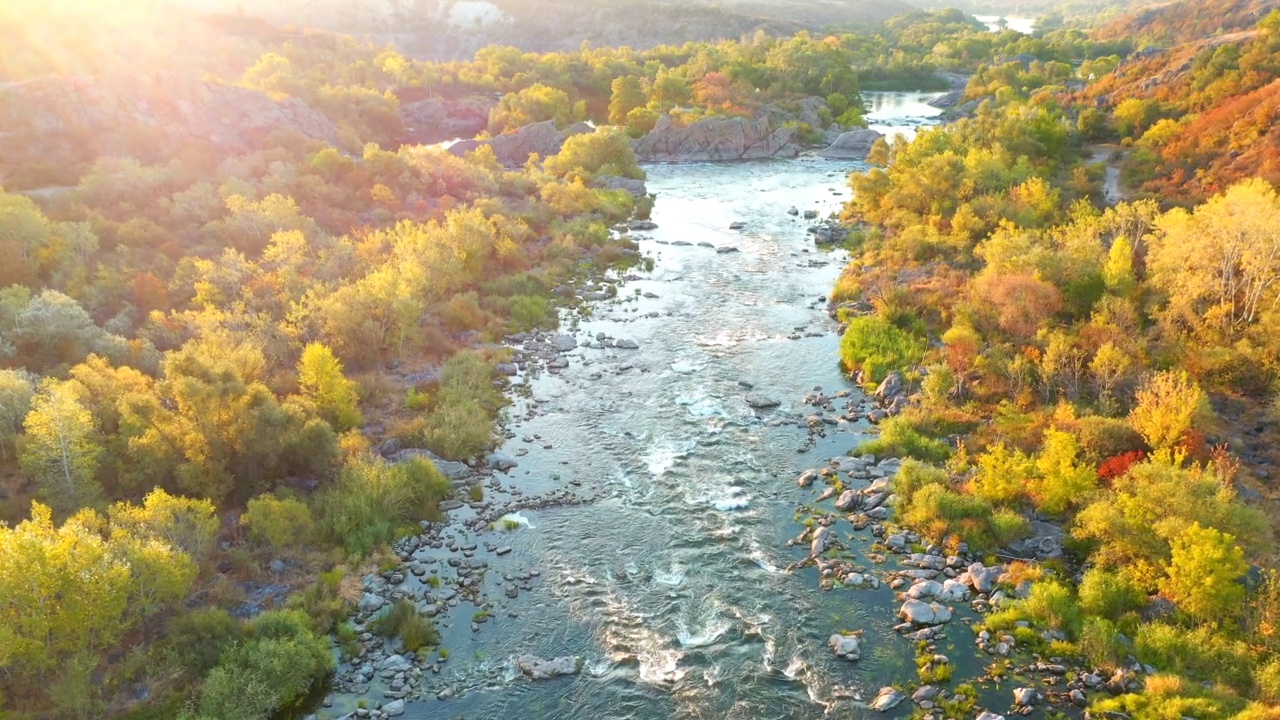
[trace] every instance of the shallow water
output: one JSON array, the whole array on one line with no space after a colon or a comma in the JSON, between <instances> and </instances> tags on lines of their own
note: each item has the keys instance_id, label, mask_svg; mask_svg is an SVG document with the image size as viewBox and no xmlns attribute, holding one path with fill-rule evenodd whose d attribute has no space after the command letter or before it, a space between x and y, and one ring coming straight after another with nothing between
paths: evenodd
<instances>
[{"instance_id":1,"label":"shallow water","mask_svg":"<svg viewBox=\"0 0 1280 720\"><path fill-rule=\"evenodd\" d=\"M920 129L936 125L941 121L942 109L931 106L929 102L946 94L938 92L896 91L864 92L862 96L868 112L866 116L868 127L885 135L891 140L897 135L901 135L907 139L912 139Z\"/></svg>"},{"instance_id":2,"label":"shallow water","mask_svg":"<svg viewBox=\"0 0 1280 720\"><path fill-rule=\"evenodd\" d=\"M786 213L789 207L829 214L847 199L847 174L865 164L806 158L756 163L669 165L649 167L649 189L658 195L654 231L639 234L641 250L655 259L654 270L619 288L620 301L601 304L576 327L579 343L600 333L637 341L639 350L579 348L567 354L571 366L557 374L541 373L509 410L514 437L501 449L509 455L530 450L502 481L534 494L574 484L596 500L580 506L522 511L510 531L481 535L513 551L501 557L488 555L487 594L498 606L492 618L473 633L468 602L437 621L450 656L441 673L422 684L427 695L448 687L456 697L411 701L406 718L786 718L859 717L870 714L858 702L884 685L914 680L913 643L892 632L897 604L890 589L819 591L816 570L782 571L807 553L785 543L803 530L796 508L816 500L816 490L796 487L796 473L843 453L864 437L865 425L841 423L810 444L801 397L815 389L857 391L837 365L838 337L822 300L847 258L815 250L805 221ZM515 670L514 657L527 653L543 657L576 656L585 664L578 675L531 683ZM839 629L864 629L863 659L853 664L832 657L825 640ZM542 574L534 588L511 601L502 597L502 575L531 569ZM861 558L872 538L841 523L833 528ZM740 381L782 403L776 410L752 411ZM971 648L972 634L955 622L949 632ZM885 99L877 106L887 119L904 108ZM740 252L722 255L698 243L737 247ZM326 715L353 708L354 698L344 697ZM382 698L379 687L367 696L372 705ZM889 715L908 716L910 702ZM728 230L731 222L747 223L743 231ZM956 657L953 641L941 650Z\"/></svg>"},{"instance_id":3,"label":"shallow water","mask_svg":"<svg viewBox=\"0 0 1280 720\"><path fill-rule=\"evenodd\" d=\"M1016 17L993 15L974 15L975 19L982 23L992 32L999 32L1005 29L1010 29L1023 34L1029 35L1034 33L1036 21L1034 18Z\"/></svg>"}]
</instances>

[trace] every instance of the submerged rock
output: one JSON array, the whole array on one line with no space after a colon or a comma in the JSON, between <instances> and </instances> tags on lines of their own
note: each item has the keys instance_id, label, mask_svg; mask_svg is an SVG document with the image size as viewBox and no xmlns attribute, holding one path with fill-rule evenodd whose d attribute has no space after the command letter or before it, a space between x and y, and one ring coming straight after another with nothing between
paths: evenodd
<instances>
[{"instance_id":1,"label":"submerged rock","mask_svg":"<svg viewBox=\"0 0 1280 720\"><path fill-rule=\"evenodd\" d=\"M548 679L563 675L570 675L577 674L581 665L580 660L574 657L561 657L550 660L544 659L529 655L523 655L517 658L517 667L525 675L533 680L539 680Z\"/></svg>"},{"instance_id":2,"label":"submerged rock","mask_svg":"<svg viewBox=\"0 0 1280 720\"><path fill-rule=\"evenodd\" d=\"M758 393L748 393L744 398L747 404L754 409L767 409L779 407L781 402Z\"/></svg>"}]
</instances>

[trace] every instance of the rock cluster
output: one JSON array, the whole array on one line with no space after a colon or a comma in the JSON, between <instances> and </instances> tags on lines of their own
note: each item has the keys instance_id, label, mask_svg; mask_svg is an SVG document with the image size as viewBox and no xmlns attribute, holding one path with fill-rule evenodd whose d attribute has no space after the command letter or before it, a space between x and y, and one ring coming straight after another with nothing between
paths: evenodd
<instances>
[{"instance_id":1,"label":"rock cluster","mask_svg":"<svg viewBox=\"0 0 1280 720\"><path fill-rule=\"evenodd\" d=\"M769 118L710 118L684 125L679 124L669 116L663 116L650 133L633 141L633 147L640 162L697 162L785 158L795 157L800 152L795 128L772 128Z\"/></svg>"}]
</instances>

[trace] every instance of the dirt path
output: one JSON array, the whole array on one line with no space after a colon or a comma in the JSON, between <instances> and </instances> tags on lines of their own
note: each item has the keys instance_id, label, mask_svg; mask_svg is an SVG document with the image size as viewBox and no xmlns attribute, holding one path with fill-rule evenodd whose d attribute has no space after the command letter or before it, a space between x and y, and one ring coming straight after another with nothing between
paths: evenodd
<instances>
[{"instance_id":1,"label":"dirt path","mask_svg":"<svg viewBox=\"0 0 1280 720\"><path fill-rule=\"evenodd\" d=\"M1112 206L1126 199L1127 194L1122 186L1120 178L1120 165L1127 153L1120 146L1112 144L1089 145L1086 149L1086 158L1088 162L1096 164L1104 164L1105 170L1103 185L1103 195L1106 205Z\"/></svg>"}]
</instances>

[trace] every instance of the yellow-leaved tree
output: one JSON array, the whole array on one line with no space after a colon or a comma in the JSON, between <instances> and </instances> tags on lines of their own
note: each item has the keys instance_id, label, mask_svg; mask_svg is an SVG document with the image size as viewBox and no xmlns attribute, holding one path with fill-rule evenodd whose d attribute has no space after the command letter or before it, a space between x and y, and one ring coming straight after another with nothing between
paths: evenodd
<instances>
[{"instance_id":1,"label":"yellow-leaved tree","mask_svg":"<svg viewBox=\"0 0 1280 720\"><path fill-rule=\"evenodd\" d=\"M0 647L5 670L0 676L0 690L14 706L55 707L57 716L93 716L99 693L105 689L90 681L105 651L117 646L125 634L156 613L179 602L188 592L198 570L189 556L162 541L131 533L127 528L112 527L96 512L83 510L56 527L50 507L33 502L30 519L12 527L0 523Z\"/></svg>"}]
</instances>

